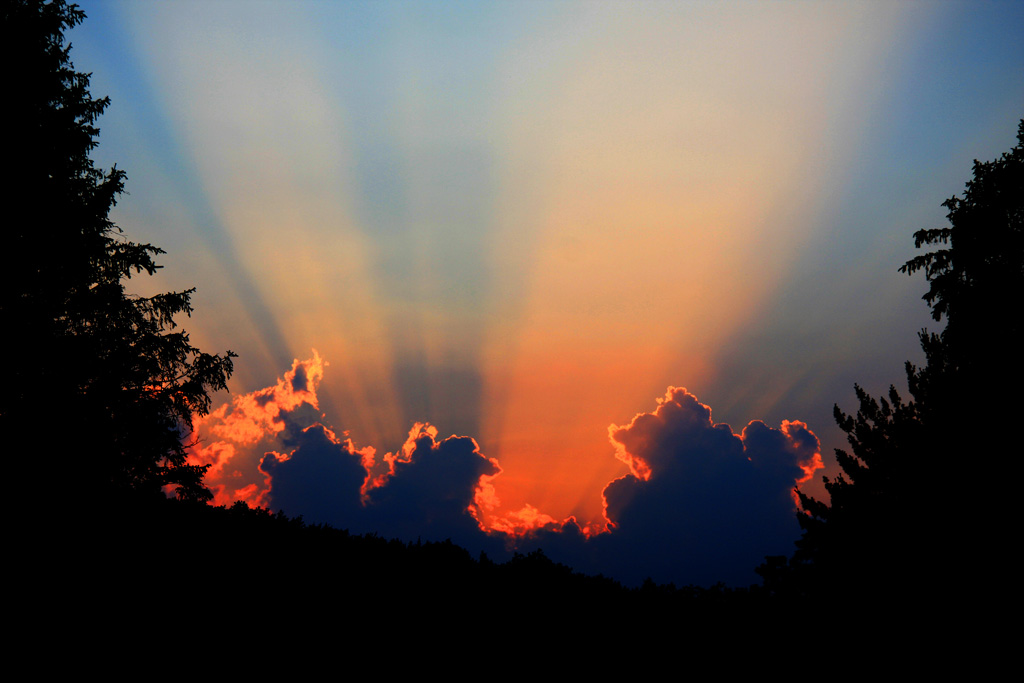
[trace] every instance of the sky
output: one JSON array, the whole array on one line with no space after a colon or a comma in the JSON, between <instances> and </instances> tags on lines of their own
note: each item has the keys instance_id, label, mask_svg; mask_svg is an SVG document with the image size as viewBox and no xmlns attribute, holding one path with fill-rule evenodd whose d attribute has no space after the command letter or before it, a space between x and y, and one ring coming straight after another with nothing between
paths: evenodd
<instances>
[{"instance_id":1,"label":"sky","mask_svg":"<svg viewBox=\"0 0 1024 683\"><path fill-rule=\"evenodd\" d=\"M97 163L127 170L127 189L112 216L129 238L164 248L159 275L127 283L139 295L196 287L192 318L179 321L203 351L239 353L230 387L197 425L193 462L212 465L206 480L220 504L243 500L360 532L456 542L494 556L541 547L552 558L629 581L749 584L762 557L790 553L798 535L793 486L823 498L822 477L840 474L832 451L846 443L832 416L833 404L855 411L854 382L877 396L892 383L905 390L904 361L922 362L916 332L939 327L920 298L926 282L896 272L914 254L913 231L945 225L944 200L962 191L975 159L989 160L1012 148L1024 105L1024 4L1017 2L351 2L80 2L89 19L69 33L75 68L92 73L91 91L113 101L101 120Z\"/></svg>"}]
</instances>

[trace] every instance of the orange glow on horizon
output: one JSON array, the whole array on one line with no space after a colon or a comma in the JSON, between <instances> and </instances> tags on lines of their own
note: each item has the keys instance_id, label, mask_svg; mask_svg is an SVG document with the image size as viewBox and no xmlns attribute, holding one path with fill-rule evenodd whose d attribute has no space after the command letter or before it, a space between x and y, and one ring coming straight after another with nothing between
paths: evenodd
<instances>
[{"instance_id":1,"label":"orange glow on horizon","mask_svg":"<svg viewBox=\"0 0 1024 683\"><path fill-rule=\"evenodd\" d=\"M549 515L543 513L531 505L527 504L521 510L506 512L503 517L492 519L488 530L495 531L515 537L525 536L531 532L547 526L556 525L557 521Z\"/></svg>"}]
</instances>

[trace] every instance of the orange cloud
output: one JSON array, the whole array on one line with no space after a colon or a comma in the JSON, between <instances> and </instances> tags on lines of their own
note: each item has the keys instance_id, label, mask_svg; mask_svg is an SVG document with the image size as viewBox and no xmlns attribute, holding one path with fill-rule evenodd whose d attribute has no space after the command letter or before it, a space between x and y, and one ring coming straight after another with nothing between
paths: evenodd
<instances>
[{"instance_id":1,"label":"orange cloud","mask_svg":"<svg viewBox=\"0 0 1024 683\"><path fill-rule=\"evenodd\" d=\"M824 469L824 465L817 440L804 422L783 420L780 429L794 446L794 451L798 453L797 463L804 475L795 479L795 485L789 494L797 507L801 507L797 490L801 485L811 481L816 471ZM795 445L804 441L809 441L807 434L814 439L812 448L804 448L801 452Z\"/></svg>"},{"instance_id":2,"label":"orange cloud","mask_svg":"<svg viewBox=\"0 0 1024 683\"><path fill-rule=\"evenodd\" d=\"M312 358L302 361L295 359L290 370L284 373L274 386L237 396L194 423L193 430L195 441L188 449L189 464L210 465L205 482L214 494L214 504L227 505L239 500L254 506L266 504L268 483L257 467L261 453L259 444L270 444L281 436L286 428L285 415L303 406L318 411L317 387L322 380L326 363L314 348Z\"/></svg>"},{"instance_id":3,"label":"orange cloud","mask_svg":"<svg viewBox=\"0 0 1024 683\"><path fill-rule=\"evenodd\" d=\"M557 520L549 515L541 512L532 505L527 504L521 510L508 512L503 516L491 520L486 530L506 534L512 537L520 537L542 528L557 525Z\"/></svg>"},{"instance_id":4,"label":"orange cloud","mask_svg":"<svg viewBox=\"0 0 1024 683\"><path fill-rule=\"evenodd\" d=\"M281 413L293 410L304 403L315 408L319 407L316 390L323 377L325 363L314 348L313 358L305 361L294 360L292 368L272 387L239 396L210 415L207 420L218 420L213 427L213 434L243 444L255 443L269 434L280 433L285 427L280 418Z\"/></svg>"}]
</instances>

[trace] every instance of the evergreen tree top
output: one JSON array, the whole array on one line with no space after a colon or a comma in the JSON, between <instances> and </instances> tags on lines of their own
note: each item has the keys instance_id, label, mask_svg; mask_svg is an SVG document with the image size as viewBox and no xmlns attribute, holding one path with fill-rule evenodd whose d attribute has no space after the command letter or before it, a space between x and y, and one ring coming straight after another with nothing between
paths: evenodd
<instances>
[{"instance_id":1,"label":"evergreen tree top","mask_svg":"<svg viewBox=\"0 0 1024 683\"><path fill-rule=\"evenodd\" d=\"M37 454L69 487L97 491L113 488L173 489L184 498L209 499L211 495L201 482L206 468L189 464L184 441L189 437L193 418L210 410L210 392L226 388L234 354L209 355L190 345L188 334L176 328L175 316L191 313L191 290L139 297L126 292L125 281L134 274L155 274L161 248L128 240L109 215L124 189L125 172L115 166L106 172L96 167L90 155L98 143L97 120L109 104L108 98L93 98L89 91L90 75L74 70L64 32L86 18L80 9L63 1L16 0L3 5L2 49L13 69L8 117L14 175L4 188L9 221L5 237L0 313L5 331L15 331L12 352L15 362L0 401L0 419L6 433L15 433L17 450Z\"/></svg>"}]
</instances>

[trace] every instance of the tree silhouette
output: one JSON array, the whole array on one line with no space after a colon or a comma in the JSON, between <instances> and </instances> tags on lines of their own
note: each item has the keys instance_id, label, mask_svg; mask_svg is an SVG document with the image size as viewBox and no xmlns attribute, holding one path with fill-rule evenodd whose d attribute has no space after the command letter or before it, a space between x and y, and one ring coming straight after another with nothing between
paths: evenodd
<instances>
[{"instance_id":1,"label":"tree silhouette","mask_svg":"<svg viewBox=\"0 0 1024 683\"><path fill-rule=\"evenodd\" d=\"M943 410L953 406L955 397L967 395L973 399L1002 397L1007 381L1021 378L1021 316L1011 309L1024 289L1024 119L1018 126L1018 145L992 162L974 162L974 177L967 184L963 198L952 197L942 204L949 209L950 228L917 231L914 245L949 245L909 260L900 270L911 275L921 270L931 285L924 297L936 321L946 318L946 327L939 335L922 332L921 339L927 362L923 369L908 368L912 391L925 410ZM1000 400L988 408L1008 418L1019 402ZM947 415L934 415L931 419L944 419Z\"/></svg>"},{"instance_id":2,"label":"tree silhouette","mask_svg":"<svg viewBox=\"0 0 1024 683\"><path fill-rule=\"evenodd\" d=\"M923 598L939 585L964 584L1003 565L1009 520L1013 520L1017 463L997 460L991 432L1015 425L1021 405L1021 317L1014 304L1024 289L1024 122L1020 120L1017 146L993 162L974 162L974 173L962 198L947 199L949 227L915 232L915 246L943 245L908 261L900 270L910 275L922 271L930 286L924 297L936 321L947 321L942 333L919 333L927 364L921 368L905 364L911 401L906 404L892 386L887 398L875 399L855 386L859 407L854 418L835 407L836 422L847 435L852 453L837 449L837 460L844 473L824 484L831 498L828 505L798 492L805 513L798 514L804 533L789 565L774 557L759 569L769 589L816 597L883 600ZM982 525L962 505L976 494L971 485L985 487ZM1000 477L983 479L996 461Z\"/></svg>"},{"instance_id":3,"label":"tree silhouette","mask_svg":"<svg viewBox=\"0 0 1024 683\"><path fill-rule=\"evenodd\" d=\"M12 154L8 158L9 177L4 188L5 222L0 310L10 367L0 399L0 421L10 449L32 477L50 479L93 497L115 489L159 490L171 486L181 498L210 499L201 481L206 468L188 465L182 441L189 433L193 416L209 411L209 392L225 388L235 354L208 355L191 346L187 333L176 329L175 315L191 313L190 290L143 297L126 293L124 282L135 274L155 274L160 248L127 240L108 214L124 190L125 172L115 167L104 173L89 158L100 133L95 123L110 101L89 96L89 75L74 71L63 33L85 19L82 10L63 1L16 0L4 2L2 44L9 80L5 130Z\"/></svg>"}]
</instances>

